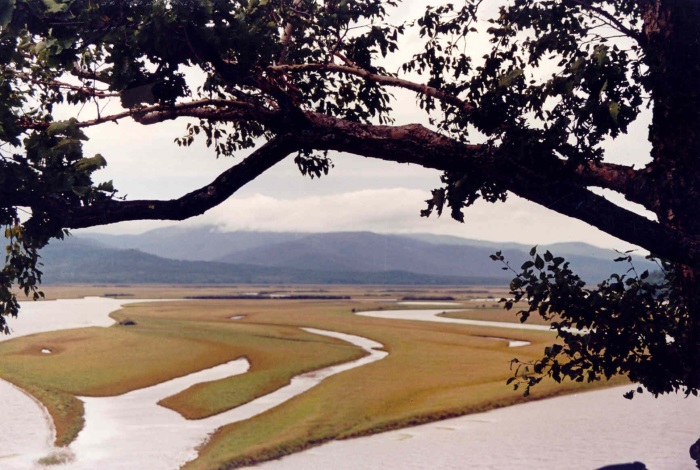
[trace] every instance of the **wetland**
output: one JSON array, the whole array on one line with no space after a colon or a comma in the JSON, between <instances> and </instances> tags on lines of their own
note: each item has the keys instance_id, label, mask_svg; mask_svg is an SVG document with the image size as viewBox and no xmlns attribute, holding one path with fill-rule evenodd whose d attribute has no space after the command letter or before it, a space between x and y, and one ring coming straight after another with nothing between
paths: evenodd
<instances>
[{"instance_id":1,"label":"wetland","mask_svg":"<svg viewBox=\"0 0 700 470\"><path fill-rule=\"evenodd\" d=\"M545 384L527 400L506 385L511 357L534 358L554 337L545 327L525 329L513 318L505 318L497 305L487 307L471 292L431 288L418 294L387 287L337 287L299 290L281 285L270 299L220 298L245 294L240 288L92 286L82 291L71 286L48 291L51 297L103 296L108 291L112 298L51 301L25 305L16 326L18 334L0 343L0 376L31 395L22 394L28 423L19 443L3 443L2 463L8 468L29 468L53 462L67 468L132 468L146 464L150 468L216 468L244 466L312 449L276 463L288 466L309 453L317 455L321 443L391 431L415 434L419 424L440 425L444 420L525 402L617 384ZM88 320L75 320L60 331L52 322L32 321L31 309L48 307L54 322L83 310ZM455 305L433 306L396 302L408 295L453 296ZM20 337L23 319L31 325L41 324L52 331L27 330L31 333ZM148 436L160 436L164 447L148 443ZM183 300L188 296L219 296L214 299ZM611 389L621 406L623 391ZM140 398L140 404L131 410L125 404ZM383 442L386 433L366 438ZM303 463L291 468L310 468L308 460ZM144 303L143 298L169 300ZM342 445L364 442L353 438ZM315 294L337 298L307 298ZM169 429L172 435L157 430Z\"/></svg>"}]
</instances>

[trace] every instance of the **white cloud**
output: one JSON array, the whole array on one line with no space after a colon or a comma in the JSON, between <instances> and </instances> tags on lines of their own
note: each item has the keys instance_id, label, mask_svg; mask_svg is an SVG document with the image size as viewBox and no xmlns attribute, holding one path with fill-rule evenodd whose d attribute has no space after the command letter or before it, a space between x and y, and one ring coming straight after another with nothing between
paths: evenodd
<instances>
[{"instance_id":1,"label":"white cloud","mask_svg":"<svg viewBox=\"0 0 700 470\"><path fill-rule=\"evenodd\" d=\"M408 233L425 232L443 234L475 239L502 241L515 241L532 244L565 241L585 241L599 246L620 249L629 249L629 245L613 238L582 222L565 217L512 195L507 203L492 204L480 202L465 210L465 224L450 219L448 212L439 218L435 215L425 218L419 216L419 211L425 207L424 199L430 194L424 190L401 188L363 190L323 196L310 196L295 198L278 198L263 194L255 194L243 197L234 197L203 215L184 223L188 225L213 224L225 231L239 230L323 232L338 231L370 231L388 233Z\"/></svg>"}]
</instances>

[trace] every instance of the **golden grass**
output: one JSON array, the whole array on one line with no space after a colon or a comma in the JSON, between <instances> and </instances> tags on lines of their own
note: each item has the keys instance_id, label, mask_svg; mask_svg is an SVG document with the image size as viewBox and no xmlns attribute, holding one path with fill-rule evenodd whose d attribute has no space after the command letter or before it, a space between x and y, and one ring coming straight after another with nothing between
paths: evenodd
<instances>
[{"instance_id":1,"label":"golden grass","mask_svg":"<svg viewBox=\"0 0 700 470\"><path fill-rule=\"evenodd\" d=\"M114 315L115 319L134 319L136 326L74 330L31 336L0 343L0 375L32 393L46 404L57 424L59 445L69 443L81 426L82 408L73 395L112 395L156 383L244 356L252 363L250 373L215 382L201 384L161 401L190 419L208 416L241 404L285 385L293 375L360 357L362 351L343 342L306 333L298 327L312 327L364 336L384 344L389 356L383 360L330 377L311 390L257 417L224 427L201 449L200 457L187 468L227 468L285 455L324 441L363 435L527 401L506 384L511 358L536 359L554 338L553 333L371 318L351 314L352 309L365 310L390 307L386 302L273 300L171 302L131 305ZM259 290L274 290L270 286L246 287L221 286L208 288L155 286L142 287L104 286L81 292L85 294L123 293L141 297L179 297L187 295L228 295ZM408 295L451 295L463 302L486 294L501 298L497 290L418 289L339 286L332 294L380 300ZM513 314L497 308L478 308L447 315L486 320L517 321ZM589 385L542 383L535 389L530 400L577 390ZM277 287L277 292L327 292L328 287ZM529 341L532 345L515 349L490 336ZM56 288L51 295L69 295L75 287ZM55 351L50 356L39 353L42 347ZM242 320L230 320L234 315L243 315Z\"/></svg>"},{"instance_id":2,"label":"golden grass","mask_svg":"<svg viewBox=\"0 0 700 470\"><path fill-rule=\"evenodd\" d=\"M311 324L315 327L338 330L371 338L384 344L390 355L384 360L331 377L310 391L252 419L226 426L216 433L202 450L199 458L186 468L232 468L288 454L327 440L347 438L489 409L526 401L519 392L515 392L504 383L510 375L509 362L516 355L524 360L536 358L553 339L553 335L547 332L510 331L501 329L376 319L351 315L347 308L331 307L324 309L298 309L283 314L267 311L255 314L256 321L277 324L282 317L285 323ZM545 383L537 388L530 399L536 399L581 389L582 385ZM509 348L505 342L487 338L489 336L528 340L534 344L516 350Z\"/></svg>"},{"instance_id":3,"label":"golden grass","mask_svg":"<svg viewBox=\"0 0 700 470\"><path fill-rule=\"evenodd\" d=\"M56 424L58 445L66 445L73 440L82 426L82 403L73 396L111 396L152 385L245 356L251 363L253 373L200 385L196 392L186 391L163 403L190 418L204 417L232 408L287 384L293 375L360 357L364 352L338 340L322 338L289 326L261 327L228 320L230 304L218 302L193 302L179 304L147 304L131 306L117 314L117 319L126 316L136 321L136 326L67 330L23 337L0 343L0 376L30 392L46 405ZM43 348L51 349L52 355L40 354Z\"/></svg>"}]
</instances>

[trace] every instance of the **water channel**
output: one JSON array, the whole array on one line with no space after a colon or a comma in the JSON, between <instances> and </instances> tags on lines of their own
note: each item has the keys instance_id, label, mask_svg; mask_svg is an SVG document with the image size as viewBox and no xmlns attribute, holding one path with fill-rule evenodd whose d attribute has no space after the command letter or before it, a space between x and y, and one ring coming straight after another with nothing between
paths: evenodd
<instances>
[{"instance_id":1,"label":"water channel","mask_svg":"<svg viewBox=\"0 0 700 470\"><path fill-rule=\"evenodd\" d=\"M353 470L366 469L548 469L594 469L610 464L641 461L650 469L665 470L693 469L694 465L688 454L688 447L700 434L700 399L669 395L656 400L644 394L631 401L622 398L625 387L591 392L534 402L357 439L332 442L283 459L262 464L256 468L272 470L321 469ZM205 420L189 421L174 412L155 405L158 400L193 384L245 372L249 366L245 360L240 360L116 397L84 398L86 410L86 427L69 449L54 449L50 417L40 404L7 382L0 381L0 404L3 410L3 431L0 435L0 469L46 468L37 463L42 457L65 455L69 463L54 468L89 469L175 468L196 456L195 448L208 434L221 425L253 416L309 389L328 376L384 357L379 344L364 338L321 330L309 330L314 333L337 337L365 348L370 354L363 359L295 378L290 385L241 407ZM109 313L132 301L98 298L24 304L21 317L12 321L14 335L0 340L42 331L91 326L110 326L113 322ZM361 312L367 316L480 325L485 323L434 316L444 310L420 310ZM486 322L485 326L521 329L524 325Z\"/></svg>"}]
</instances>

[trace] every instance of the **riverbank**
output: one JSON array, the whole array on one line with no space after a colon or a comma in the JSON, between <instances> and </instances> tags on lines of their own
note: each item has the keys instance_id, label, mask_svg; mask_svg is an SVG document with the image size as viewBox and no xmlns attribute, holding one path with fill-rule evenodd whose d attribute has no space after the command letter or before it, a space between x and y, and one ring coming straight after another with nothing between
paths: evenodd
<instances>
[{"instance_id":1,"label":"riverbank","mask_svg":"<svg viewBox=\"0 0 700 470\"><path fill-rule=\"evenodd\" d=\"M268 377L291 359L290 353L305 345L332 345L313 340L300 326L350 333L380 342L389 355L385 360L338 375L292 400L286 401L255 419L223 426L201 450L200 457L192 468L209 468L253 458L266 458L307 447L308 443L373 433L515 403L524 399L503 384L508 374L507 363L514 353L508 346L514 340L522 341L517 354L522 357L534 356L551 337L550 332L524 330L517 323L510 325L514 330L421 322L389 320L351 314L352 301L255 301L194 301L156 304L129 309L128 316L135 324L122 328L80 330L80 347L85 348L108 335L149 335L152 339L167 334L197 331L198 338L234 338L237 345L246 338L261 338L274 332L273 341L258 346L267 351L274 345L281 346L277 355L266 357L255 354L250 355L252 369L267 361L271 369L257 381L254 372L200 385L188 392L180 393L175 408L181 412L203 396L225 384L228 390L240 390L241 383L252 385L238 405L266 394L263 385L269 387ZM13 354L32 364L47 367L51 361L69 361L77 337L72 333L72 342L47 353L40 352L56 337L50 334L16 341ZM543 387L540 395L562 393L565 387ZM104 368L110 370L110 362L120 357L104 356ZM109 398L89 397L84 401L108 402ZM95 447L103 449L117 446L104 442ZM61 376L77 372L67 366ZM259 443L272 450L259 453ZM318 358L318 350L308 350L311 356ZM220 414L207 412L202 417ZM123 320L124 312L115 316ZM217 400L208 400L218 407Z\"/></svg>"},{"instance_id":2,"label":"riverbank","mask_svg":"<svg viewBox=\"0 0 700 470\"><path fill-rule=\"evenodd\" d=\"M656 399L647 394L638 395L632 400L626 400L621 395L630 388L623 386L548 399L350 440L336 441L254 467L260 470L363 470L426 469L457 470L517 470L528 469L551 470L591 470L614 464L641 462L650 470L692 470L695 466L688 453L688 448L700 435L700 400L696 397L685 398L681 395L664 396Z\"/></svg>"}]
</instances>

